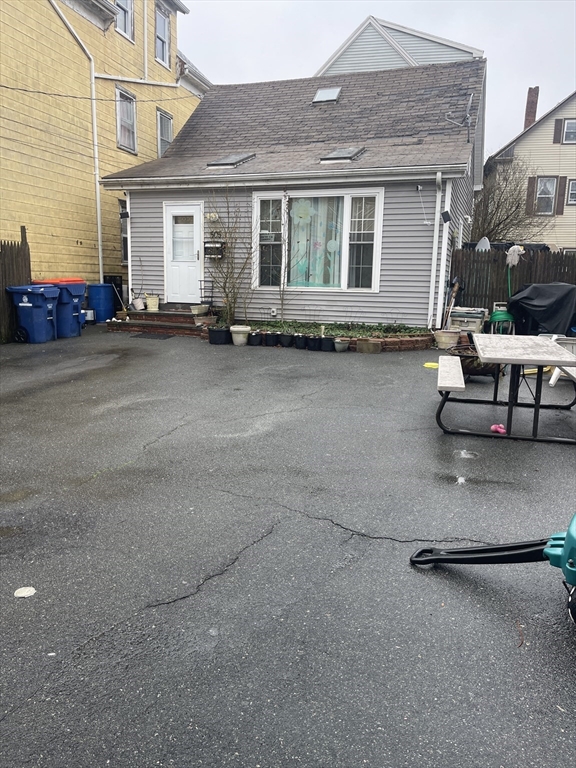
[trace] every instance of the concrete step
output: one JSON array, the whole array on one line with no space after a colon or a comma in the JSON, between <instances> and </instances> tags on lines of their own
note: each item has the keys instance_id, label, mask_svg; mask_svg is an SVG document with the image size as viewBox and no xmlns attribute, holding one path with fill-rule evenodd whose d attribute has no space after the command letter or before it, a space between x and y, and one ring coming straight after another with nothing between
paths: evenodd
<instances>
[{"instance_id":1,"label":"concrete step","mask_svg":"<svg viewBox=\"0 0 576 768\"><path fill-rule=\"evenodd\" d=\"M190 311L186 312L182 311L167 310L154 312L144 310L138 311L129 310L127 314L131 322L169 323L173 325L177 324L193 326L203 317L209 316L199 316L193 315ZM122 312L118 314L122 317Z\"/></svg>"},{"instance_id":2,"label":"concrete step","mask_svg":"<svg viewBox=\"0 0 576 768\"><path fill-rule=\"evenodd\" d=\"M198 327L192 324L186 324L178 322L173 322L133 320L131 312L130 317L130 321L111 321L106 324L108 332L147 333L186 336L192 336L205 339L208 339L208 330L204 327Z\"/></svg>"}]
</instances>

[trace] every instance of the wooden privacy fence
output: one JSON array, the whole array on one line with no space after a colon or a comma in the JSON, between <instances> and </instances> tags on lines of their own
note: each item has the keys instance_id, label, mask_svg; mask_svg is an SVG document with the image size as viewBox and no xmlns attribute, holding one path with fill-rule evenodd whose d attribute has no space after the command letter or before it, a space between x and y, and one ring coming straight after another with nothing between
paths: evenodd
<instances>
[{"instance_id":1,"label":"wooden privacy fence","mask_svg":"<svg viewBox=\"0 0 576 768\"><path fill-rule=\"evenodd\" d=\"M12 297L6 290L6 286L23 285L30 284L31 278L30 253L26 235L26 228L21 226L21 241L8 241L0 240L0 343L5 343L12 340L16 326L16 309L13 304Z\"/></svg>"},{"instance_id":2,"label":"wooden privacy fence","mask_svg":"<svg viewBox=\"0 0 576 768\"><path fill-rule=\"evenodd\" d=\"M484 251L464 250L455 250L452 256L451 267L451 278L460 277L464 282L464 292L460 294L459 305L470 307L484 307L492 311L493 302L504 302L508 300L508 269L506 265L506 252L497 250ZM510 268L511 293L513 294L527 284L561 282L576 284L576 256L557 252L527 251L520 259L518 265Z\"/></svg>"}]
</instances>

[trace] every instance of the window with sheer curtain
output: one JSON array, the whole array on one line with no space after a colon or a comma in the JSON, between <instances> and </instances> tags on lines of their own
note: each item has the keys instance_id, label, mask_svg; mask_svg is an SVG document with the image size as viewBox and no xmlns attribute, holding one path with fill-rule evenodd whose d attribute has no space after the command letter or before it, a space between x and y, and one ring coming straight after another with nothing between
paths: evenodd
<instances>
[{"instance_id":1,"label":"window with sheer curtain","mask_svg":"<svg viewBox=\"0 0 576 768\"><path fill-rule=\"evenodd\" d=\"M556 187L557 179L554 177L538 177L537 182L536 205L536 214L553 215L554 213L554 208L556 192Z\"/></svg>"},{"instance_id":2,"label":"window with sheer curtain","mask_svg":"<svg viewBox=\"0 0 576 768\"><path fill-rule=\"evenodd\" d=\"M117 88L116 94L117 114L117 143L119 148L135 153L137 149L136 140L136 101L134 96Z\"/></svg>"},{"instance_id":3,"label":"window with sheer curtain","mask_svg":"<svg viewBox=\"0 0 576 768\"><path fill-rule=\"evenodd\" d=\"M257 197L258 233L258 257L257 282L260 287L280 285L283 280L288 287L348 290L377 290L376 260L379 256L377 211L382 212L380 194L327 194L280 196L276 198Z\"/></svg>"}]
</instances>

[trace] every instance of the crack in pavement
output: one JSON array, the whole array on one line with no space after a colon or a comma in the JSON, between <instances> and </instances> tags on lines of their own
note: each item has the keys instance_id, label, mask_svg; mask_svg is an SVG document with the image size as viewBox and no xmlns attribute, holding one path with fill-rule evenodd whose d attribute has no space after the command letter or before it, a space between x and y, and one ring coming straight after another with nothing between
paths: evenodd
<instances>
[{"instance_id":1,"label":"crack in pavement","mask_svg":"<svg viewBox=\"0 0 576 768\"><path fill-rule=\"evenodd\" d=\"M279 522L275 523L258 538L245 546L230 560L219 570L205 576L193 590L185 594L174 597L169 599L147 604L144 608L151 608L165 605L169 605L194 596L200 592L204 585L216 578L224 575L231 568L236 564L244 552L258 544L272 534Z\"/></svg>"},{"instance_id":2,"label":"crack in pavement","mask_svg":"<svg viewBox=\"0 0 576 768\"><path fill-rule=\"evenodd\" d=\"M0 715L0 723L6 720L31 702L34 697L38 694L51 678L73 665L76 656L90 644L98 640L139 615L145 609L171 604L188 598L198 594L207 583L216 578L223 575L236 564L244 552L258 544L274 532L280 521L276 521L262 535L239 550L237 554L219 570L204 577L192 592L169 599L148 604L93 635L72 649L67 658L60 661L52 662L53 666L39 684L20 701Z\"/></svg>"},{"instance_id":3,"label":"crack in pavement","mask_svg":"<svg viewBox=\"0 0 576 768\"><path fill-rule=\"evenodd\" d=\"M272 503L279 507L303 516L311 520L322 522L327 522L340 529L351 534L351 538L355 536L375 541L389 541L399 543L428 543L432 544L445 543L475 543L483 545L494 545L490 542L487 542L466 537L458 537L436 538L430 539L424 538L402 539L390 536L369 534L365 532L344 525L336 521L329 517L312 515L300 509L287 506L271 498L256 496L249 494L242 494L211 486L212 490L233 496L250 500Z\"/></svg>"}]
</instances>

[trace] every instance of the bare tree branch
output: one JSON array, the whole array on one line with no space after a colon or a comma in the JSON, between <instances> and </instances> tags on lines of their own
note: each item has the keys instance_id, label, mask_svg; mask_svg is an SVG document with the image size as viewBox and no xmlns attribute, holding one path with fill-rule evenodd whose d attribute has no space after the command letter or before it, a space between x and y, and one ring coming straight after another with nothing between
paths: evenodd
<instances>
[{"instance_id":1,"label":"bare tree branch","mask_svg":"<svg viewBox=\"0 0 576 768\"><path fill-rule=\"evenodd\" d=\"M549 223L545 217L533 215L526 207L527 181L530 175L536 175L523 160L517 158L508 162L486 162L483 188L475 198L473 224L471 237L474 242L486 237L492 242L506 241L523 242L533 241L542 236Z\"/></svg>"}]
</instances>

